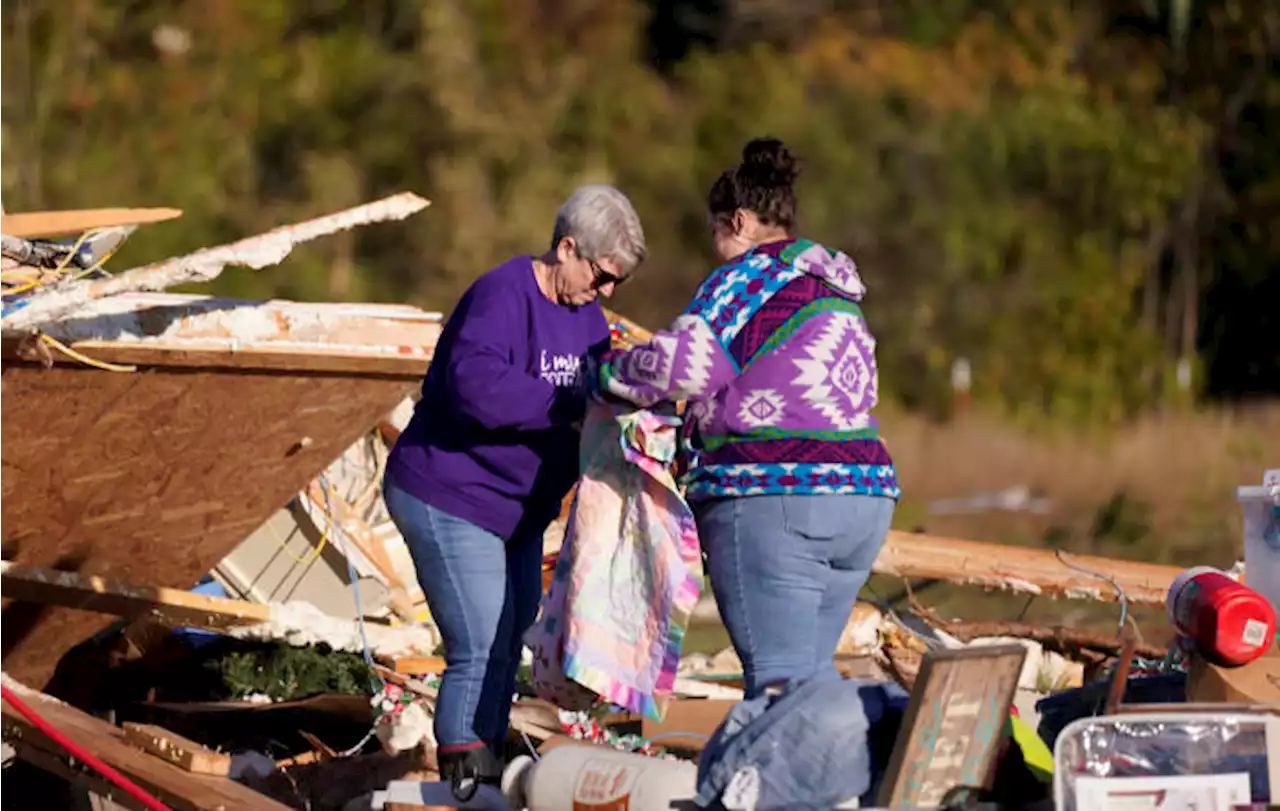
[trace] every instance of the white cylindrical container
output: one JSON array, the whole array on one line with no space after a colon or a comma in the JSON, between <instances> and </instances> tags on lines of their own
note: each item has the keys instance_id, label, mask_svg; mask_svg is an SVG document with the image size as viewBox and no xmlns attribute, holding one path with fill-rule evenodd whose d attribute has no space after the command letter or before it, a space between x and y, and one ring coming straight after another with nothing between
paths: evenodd
<instances>
[{"instance_id":1,"label":"white cylindrical container","mask_svg":"<svg viewBox=\"0 0 1280 811\"><path fill-rule=\"evenodd\" d=\"M666 811L690 802L696 794L697 768L692 762L654 758L587 744L565 744L551 749L536 762L523 756L512 762L503 774L502 791L510 806L528 811L606 811Z\"/></svg>"},{"instance_id":2,"label":"white cylindrical container","mask_svg":"<svg viewBox=\"0 0 1280 811\"><path fill-rule=\"evenodd\" d=\"M1245 572L1243 581L1251 589L1265 597L1280 612L1280 485L1270 483L1274 471L1268 471L1268 485L1237 488L1237 499L1243 511Z\"/></svg>"}]
</instances>

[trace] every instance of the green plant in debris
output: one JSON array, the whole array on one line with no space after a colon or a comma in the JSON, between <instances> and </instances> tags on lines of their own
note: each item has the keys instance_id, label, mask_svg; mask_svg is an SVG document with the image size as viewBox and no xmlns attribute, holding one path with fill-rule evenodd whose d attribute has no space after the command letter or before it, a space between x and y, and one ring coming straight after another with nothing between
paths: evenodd
<instances>
[{"instance_id":1,"label":"green plant in debris","mask_svg":"<svg viewBox=\"0 0 1280 811\"><path fill-rule=\"evenodd\" d=\"M346 693L362 693L369 689L372 672L364 660L356 654L332 650L325 646L296 648L283 643L252 649L234 651L206 663L206 667L219 673L228 698L241 699L254 694L266 695L274 701L284 701L327 692Z\"/></svg>"}]
</instances>

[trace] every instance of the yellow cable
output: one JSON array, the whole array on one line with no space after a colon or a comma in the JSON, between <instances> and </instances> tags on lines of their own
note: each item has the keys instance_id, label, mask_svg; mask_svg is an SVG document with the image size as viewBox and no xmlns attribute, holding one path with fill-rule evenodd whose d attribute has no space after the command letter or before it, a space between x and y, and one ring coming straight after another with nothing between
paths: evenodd
<instances>
[{"instance_id":1,"label":"yellow cable","mask_svg":"<svg viewBox=\"0 0 1280 811\"><path fill-rule=\"evenodd\" d=\"M72 280L78 280L98 270L123 247L124 239L112 249L97 260L89 267L73 275Z\"/></svg>"},{"instance_id":2,"label":"yellow cable","mask_svg":"<svg viewBox=\"0 0 1280 811\"><path fill-rule=\"evenodd\" d=\"M95 228L83 232L77 239L70 250L63 258L56 267L48 271L55 276L62 275L80 249L87 240L107 229L101 228ZM38 278L36 280L4 292L9 295L15 295L27 292L46 285ZM80 275L84 275L96 269L117 251L113 250Z\"/></svg>"},{"instance_id":3,"label":"yellow cable","mask_svg":"<svg viewBox=\"0 0 1280 811\"><path fill-rule=\"evenodd\" d=\"M120 365L97 360L86 356L46 334L41 334L40 337L43 342L61 352L70 358L89 366L107 371L118 372L133 372L138 368L133 365Z\"/></svg>"},{"instance_id":4,"label":"yellow cable","mask_svg":"<svg viewBox=\"0 0 1280 811\"><path fill-rule=\"evenodd\" d=\"M75 350L63 343L46 334L41 334L40 338L47 345L56 349L72 359L94 368L115 372L133 372L137 370L137 366L108 363L91 358ZM97 228L84 231L78 238L69 252L50 273L57 275L63 273L86 240L106 229ZM37 279L5 291L9 295L19 294L36 288L43 287L45 283L40 278L42 272L34 269L30 271L5 271L9 273L22 272L37 274ZM109 252L74 277L78 279L98 269L119 250L120 244L115 249Z\"/></svg>"},{"instance_id":5,"label":"yellow cable","mask_svg":"<svg viewBox=\"0 0 1280 811\"><path fill-rule=\"evenodd\" d=\"M290 551L287 545L286 539L280 537L279 533L268 523L268 529L275 539L280 550L282 551L299 566L308 566L318 558L327 542L327 529L322 535L319 543L314 547L312 551L301 557L296 555Z\"/></svg>"},{"instance_id":6,"label":"yellow cable","mask_svg":"<svg viewBox=\"0 0 1280 811\"><path fill-rule=\"evenodd\" d=\"M279 533L268 523L267 528L274 537L280 549L297 564L303 566L308 566L318 558L328 541L329 535L334 526L334 519L323 504L316 504L325 517L325 525L318 543L311 552L301 558L291 552L286 545L286 540L280 537ZM332 484L328 483L328 490L331 500L337 497Z\"/></svg>"}]
</instances>

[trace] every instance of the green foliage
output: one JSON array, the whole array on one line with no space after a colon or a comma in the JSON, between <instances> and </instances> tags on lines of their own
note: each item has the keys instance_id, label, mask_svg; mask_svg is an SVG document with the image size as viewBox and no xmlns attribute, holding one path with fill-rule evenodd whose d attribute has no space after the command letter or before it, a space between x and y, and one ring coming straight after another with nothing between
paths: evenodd
<instances>
[{"instance_id":1,"label":"green foliage","mask_svg":"<svg viewBox=\"0 0 1280 811\"><path fill-rule=\"evenodd\" d=\"M321 693L365 693L369 687L372 671L360 656L346 651L333 651L324 646L297 648L282 643L231 652L205 663L205 667L220 674L227 699L241 699L253 694L263 694L275 701L297 699Z\"/></svg>"},{"instance_id":2,"label":"green foliage","mask_svg":"<svg viewBox=\"0 0 1280 811\"><path fill-rule=\"evenodd\" d=\"M1179 397L1169 372L1178 356L1202 348L1202 375L1221 391L1222 370L1254 387L1273 368L1225 311L1250 306L1261 329L1273 318L1255 297L1280 252L1264 215L1280 184L1280 161L1263 137L1240 130L1241 102L1262 120L1280 108L1280 83L1249 72L1274 43L1258 36L1280 23L1276 9L1240 17L1241 2L1152 4L1137 11L1151 30L1136 36L1110 4L941 0L824 6L761 2L712 22L686 2L664 1L715 45L658 71L646 61L656 44L645 40L649 3L585 3L238 0L119 4L92 0L63 8L19 0L5 8L3 193L8 209L168 204L185 209L183 219L139 231L111 265L119 269L410 188L433 200L432 207L403 225L377 226L305 246L278 269L224 273L211 291L236 296L408 300L445 311L475 276L512 253L542 250L558 203L580 182L613 181L633 197L646 225L651 261L615 305L654 326L669 320L712 265L703 209L706 188L750 136L769 131L791 141L806 162L801 209L805 234L851 252L872 288L867 311L878 336L885 398L934 411L946 410L949 365L960 356L973 363L976 397L1018 415L1109 422ZM1252 168L1217 179L1214 146L1221 141ZM187 33L187 50L157 46L161 25ZM1172 274L1185 257L1192 272Z\"/></svg>"}]
</instances>

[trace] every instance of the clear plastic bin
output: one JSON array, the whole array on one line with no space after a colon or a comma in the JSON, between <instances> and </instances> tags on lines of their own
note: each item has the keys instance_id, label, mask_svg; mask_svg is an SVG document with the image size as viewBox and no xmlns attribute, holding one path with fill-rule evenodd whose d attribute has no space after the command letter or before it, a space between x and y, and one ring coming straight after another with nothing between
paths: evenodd
<instances>
[{"instance_id":1,"label":"clear plastic bin","mask_svg":"<svg viewBox=\"0 0 1280 811\"><path fill-rule=\"evenodd\" d=\"M1101 793L1127 794L1126 802L1114 804L1115 809L1135 807L1142 794L1159 789L1186 793L1200 811L1230 811L1235 804L1270 801L1271 789L1268 767L1268 724L1274 740L1279 719L1265 714L1197 712L1116 715L1083 719L1070 723L1062 732L1055 747L1054 797L1057 811L1107 811L1108 801L1099 799ZM1142 780L1138 778L1174 778L1167 780ZM1104 784L1096 778L1108 778Z\"/></svg>"}]
</instances>

